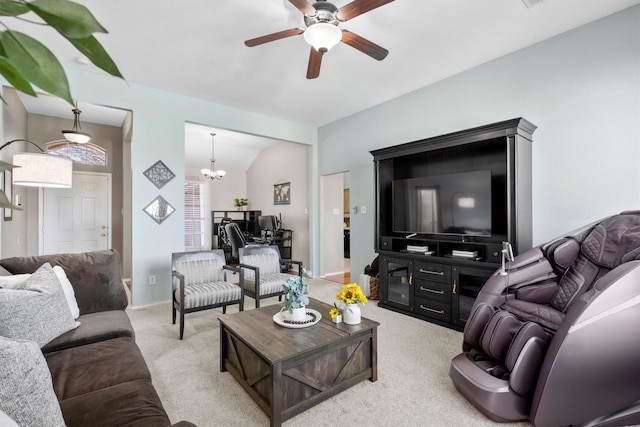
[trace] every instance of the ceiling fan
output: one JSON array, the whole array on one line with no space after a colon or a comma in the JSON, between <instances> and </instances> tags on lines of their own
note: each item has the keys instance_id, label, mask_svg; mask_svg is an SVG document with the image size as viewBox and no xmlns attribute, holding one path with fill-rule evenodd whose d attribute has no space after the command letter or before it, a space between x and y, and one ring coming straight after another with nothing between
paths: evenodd
<instances>
[{"instance_id":1,"label":"ceiling fan","mask_svg":"<svg viewBox=\"0 0 640 427\"><path fill-rule=\"evenodd\" d=\"M388 55L388 50L352 32L338 29L339 23L346 21L384 5L395 0L355 0L340 8L325 0L320 0L312 4L305 0L288 0L303 13L306 29L294 28L270 34L245 41L245 46L252 47L273 41L297 35L304 34L305 41L311 45L307 74L307 79L313 79L319 76L320 68L323 55L341 41L379 61L384 59Z\"/></svg>"}]
</instances>

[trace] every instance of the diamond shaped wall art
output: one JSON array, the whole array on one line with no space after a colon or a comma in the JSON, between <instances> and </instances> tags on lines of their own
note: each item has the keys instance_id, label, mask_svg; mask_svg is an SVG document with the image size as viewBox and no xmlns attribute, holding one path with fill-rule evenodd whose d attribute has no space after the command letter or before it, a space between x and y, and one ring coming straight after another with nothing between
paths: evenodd
<instances>
[{"instance_id":1,"label":"diamond shaped wall art","mask_svg":"<svg viewBox=\"0 0 640 427\"><path fill-rule=\"evenodd\" d=\"M159 189L175 177L175 174L160 160L153 165L142 173Z\"/></svg>"},{"instance_id":2,"label":"diamond shaped wall art","mask_svg":"<svg viewBox=\"0 0 640 427\"><path fill-rule=\"evenodd\" d=\"M158 196L150 203L143 209L147 214L159 224L160 224L172 214L175 210L162 196Z\"/></svg>"}]
</instances>

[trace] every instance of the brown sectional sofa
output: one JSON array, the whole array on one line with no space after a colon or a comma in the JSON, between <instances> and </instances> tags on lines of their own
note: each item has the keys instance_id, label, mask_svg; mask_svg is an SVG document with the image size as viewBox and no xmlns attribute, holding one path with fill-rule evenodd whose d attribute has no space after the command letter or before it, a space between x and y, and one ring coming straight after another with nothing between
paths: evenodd
<instances>
[{"instance_id":1,"label":"brown sectional sofa","mask_svg":"<svg viewBox=\"0 0 640 427\"><path fill-rule=\"evenodd\" d=\"M195 425L184 420L172 425L153 386L148 367L135 341L134 330L125 311L128 301L122 282L120 259L118 253L112 250L81 253L9 258L0 260L0 266L11 274L32 273L46 262L62 267L73 287L80 312L80 326L54 339L42 348L53 382L53 388L58 399L64 420L68 427L113 427L117 426L156 427L175 426L186 427Z\"/></svg>"}]
</instances>

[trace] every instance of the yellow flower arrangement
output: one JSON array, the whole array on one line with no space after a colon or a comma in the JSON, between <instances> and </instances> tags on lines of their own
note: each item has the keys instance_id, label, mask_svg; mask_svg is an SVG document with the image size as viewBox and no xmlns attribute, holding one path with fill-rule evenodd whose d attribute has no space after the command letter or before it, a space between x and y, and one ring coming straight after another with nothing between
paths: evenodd
<instances>
[{"instance_id":1,"label":"yellow flower arrangement","mask_svg":"<svg viewBox=\"0 0 640 427\"><path fill-rule=\"evenodd\" d=\"M364 305L368 301L360 286L355 283L350 283L345 285L344 285L340 292L335 296L338 302L344 305L351 304L355 304L359 303ZM334 306L329 312L331 319L335 319L341 314L335 302Z\"/></svg>"},{"instance_id":2,"label":"yellow flower arrangement","mask_svg":"<svg viewBox=\"0 0 640 427\"><path fill-rule=\"evenodd\" d=\"M343 286L342 290L336 295L336 299L346 304L352 304L359 303L364 305L367 301L367 298L364 294L360 286L355 283L350 283Z\"/></svg>"}]
</instances>

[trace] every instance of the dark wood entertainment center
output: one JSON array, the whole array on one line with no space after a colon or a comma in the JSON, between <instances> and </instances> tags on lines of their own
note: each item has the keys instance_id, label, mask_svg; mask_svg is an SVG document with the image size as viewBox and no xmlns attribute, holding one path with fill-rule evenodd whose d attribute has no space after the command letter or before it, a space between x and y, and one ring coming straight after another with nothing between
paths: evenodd
<instances>
[{"instance_id":1,"label":"dark wood entertainment center","mask_svg":"<svg viewBox=\"0 0 640 427\"><path fill-rule=\"evenodd\" d=\"M474 301L482 285L501 265L503 240L511 243L515 254L530 249L532 244L532 211L531 142L536 126L522 118L510 120L417 141L371 151L374 158L376 186L376 211L375 250L379 253L380 271L380 306L458 330L463 329ZM441 177L480 171L486 174L490 170L491 204L491 233L469 234L465 231L434 230L415 233L397 231L394 225L394 210L403 211L404 205L394 207L394 187L399 182L415 179L436 180ZM452 225L456 214L462 217L470 211L459 210L483 202L477 201L460 191L450 194L435 185L427 190L436 208L433 214L436 218L444 212ZM407 245L428 247L429 255L407 251ZM466 251L465 257L453 256L453 251Z\"/></svg>"}]
</instances>

